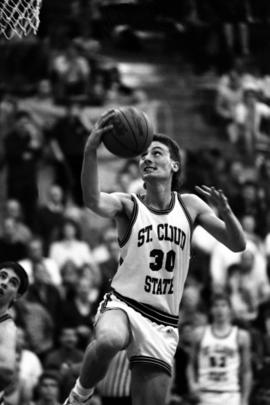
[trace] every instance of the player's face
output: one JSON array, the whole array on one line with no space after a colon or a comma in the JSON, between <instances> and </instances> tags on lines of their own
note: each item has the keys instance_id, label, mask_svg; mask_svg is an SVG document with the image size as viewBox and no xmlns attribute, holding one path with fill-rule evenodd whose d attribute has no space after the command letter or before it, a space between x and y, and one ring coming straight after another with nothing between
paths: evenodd
<instances>
[{"instance_id":1,"label":"player's face","mask_svg":"<svg viewBox=\"0 0 270 405\"><path fill-rule=\"evenodd\" d=\"M7 268L5 268L0 270L0 303L4 304L10 302L16 298L20 284L20 280L16 273L15 273L13 269Z\"/></svg>"},{"instance_id":2,"label":"player's face","mask_svg":"<svg viewBox=\"0 0 270 405\"><path fill-rule=\"evenodd\" d=\"M162 143L157 141L153 141L145 152L141 155L139 163L141 173L143 180L147 180L151 178L162 178L166 179L171 177L173 172L173 160L171 159L170 152L168 147Z\"/></svg>"},{"instance_id":3,"label":"player's face","mask_svg":"<svg viewBox=\"0 0 270 405\"><path fill-rule=\"evenodd\" d=\"M212 307L212 311L213 321L216 322L222 322L229 321L231 317L231 309L229 304L225 299L222 299L215 301Z\"/></svg>"}]
</instances>

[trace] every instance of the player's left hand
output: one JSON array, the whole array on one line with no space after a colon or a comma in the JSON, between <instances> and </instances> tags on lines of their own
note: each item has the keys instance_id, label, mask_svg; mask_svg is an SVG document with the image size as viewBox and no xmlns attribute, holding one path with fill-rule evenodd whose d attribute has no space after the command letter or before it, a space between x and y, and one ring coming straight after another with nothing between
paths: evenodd
<instances>
[{"instance_id":1,"label":"player's left hand","mask_svg":"<svg viewBox=\"0 0 270 405\"><path fill-rule=\"evenodd\" d=\"M209 187L205 185L200 186L202 187L196 186L195 187L196 191L204 197L208 202L210 204L216 208L217 208L218 212L223 213L230 210L230 207L227 198L221 189L217 189L214 187Z\"/></svg>"}]
</instances>

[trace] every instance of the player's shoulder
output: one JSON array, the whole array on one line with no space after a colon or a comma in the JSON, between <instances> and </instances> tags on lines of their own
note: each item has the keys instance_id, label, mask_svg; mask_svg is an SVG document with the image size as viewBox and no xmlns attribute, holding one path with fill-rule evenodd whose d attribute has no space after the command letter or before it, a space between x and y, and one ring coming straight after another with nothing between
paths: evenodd
<instances>
[{"instance_id":1,"label":"player's shoulder","mask_svg":"<svg viewBox=\"0 0 270 405\"><path fill-rule=\"evenodd\" d=\"M121 203L124 210L127 214L130 214L132 212L134 205L134 200L131 194L130 193L120 192L114 192L110 195L117 199Z\"/></svg>"},{"instance_id":2,"label":"player's shoulder","mask_svg":"<svg viewBox=\"0 0 270 405\"><path fill-rule=\"evenodd\" d=\"M200 197L193 193L180 193L179 195L180 197L187 206L196 206L202 202L202 199Z\"/></svg>"}]
</instances>

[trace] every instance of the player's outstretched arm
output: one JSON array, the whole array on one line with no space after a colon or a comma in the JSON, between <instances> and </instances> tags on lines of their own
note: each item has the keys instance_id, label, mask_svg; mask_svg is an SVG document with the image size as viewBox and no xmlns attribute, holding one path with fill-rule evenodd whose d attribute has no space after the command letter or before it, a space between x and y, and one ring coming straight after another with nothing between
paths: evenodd
<instances>
[{"instance_id":1,"label":"player's outstretched arm","mask_svg":"<svg viewBox=\"0 0 270 405\"><path fill-rule=\"evenodd\" d=\"M97 150L102 141L103 135L112 129L112 125L108 124L113 115L113 110L102 115L93 128L90 135L87 140L84 151L81 176L81 182L83 198L85 205L93 211L102 216L113 218L123 210L121 199L118 193L109 194L101 192L99 184L98 171Z\"/></svg>"},{"instance_id":2,"label":"player's outstretched arm","mask_svg":"<svg viewBox=\"0 0 270 405\"><path fill-rule=\"evenodd\" d=\"M246 241L242 227L232 210L227 199L222 190L218 190L214 187L203 186L201 187L196 186L196 190L208 201L209 205L206 203L198 197L194 196L196 200L195 202L196 208L196 222L211 234L218 240L234 252L243 251L246 245ZM209 206L210 205L215 207L220 217L220 219Z\"/></svg>"}]
</instances>

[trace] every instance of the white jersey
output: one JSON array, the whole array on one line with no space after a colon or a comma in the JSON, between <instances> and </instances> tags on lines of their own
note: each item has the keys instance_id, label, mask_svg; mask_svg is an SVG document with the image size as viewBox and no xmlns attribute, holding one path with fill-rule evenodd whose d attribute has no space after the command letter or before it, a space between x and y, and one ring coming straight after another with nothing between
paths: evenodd
<instances>
[{"instance_id":1,"label":"white jersey","mask_svg":"<svg viewBox=\"0 0 270 405\"><path fill-rule=\"evenodd\" d=\"M134 206L133 214L127 234L120 243L120 260L118 270L112 281L112 287L116 296L123 300L149 318L160 323L177 326L179 307L188 270L190 257L190 246L192 223L188 212L184 205L180 195L173 191L169 208L165 210L158 210L147 207L141 198L133 194Z\"/></svg>"},{"instance_id":2,"label":"white jersey","mask_svg":"<svg viewBox=\"0 0 270 405\"><path fill-rule=\"evenodd\" d=\"M198 368L198 378L200 389L207 392L240 392L239 377L240 357L239 353L238 334L238 327L232 327L229 333L225 337L220 337L215 335L211 326L207 326L199 347Z\"/></svg>"}]
</instances>

